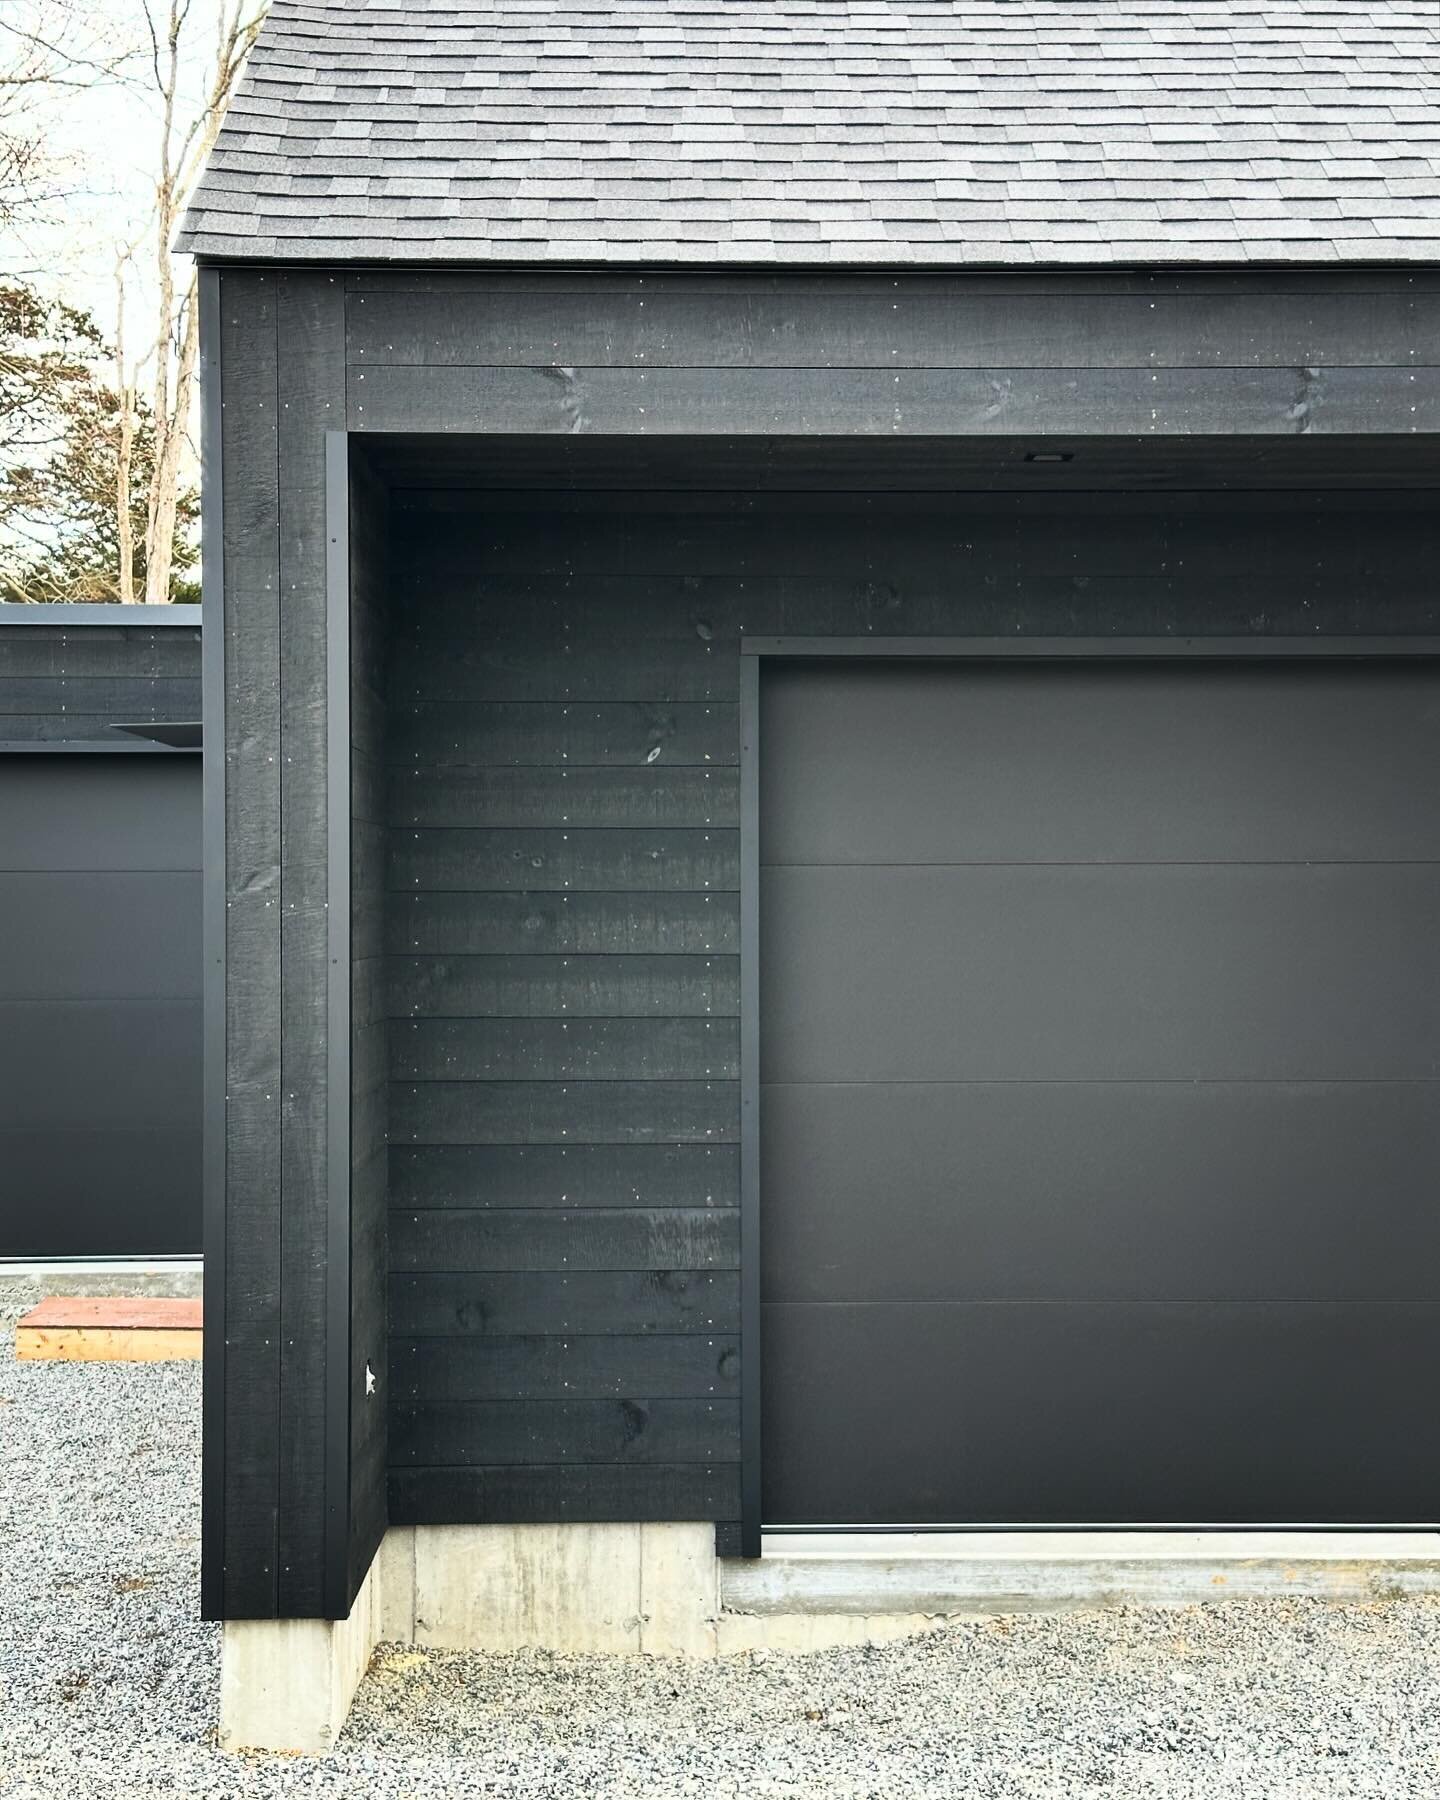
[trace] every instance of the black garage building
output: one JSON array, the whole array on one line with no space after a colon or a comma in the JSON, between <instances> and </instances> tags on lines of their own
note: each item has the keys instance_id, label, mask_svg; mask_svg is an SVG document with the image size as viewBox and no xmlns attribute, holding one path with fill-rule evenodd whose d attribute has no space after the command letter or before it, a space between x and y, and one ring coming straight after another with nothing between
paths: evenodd
<instances>
[{"instance_id":1,"label":"black garage building","mask_svg":"<svg viewBox=\"0 0 1440 1800\"><path fill-rule=\"evenodd\" d=\"M1425 1378L1440 1351L1440 936L1440 187L1424 6L1282 1L1260 13L1040 4L361 8L277 0L188 225L205 267L207 703L226 746L209 788L207 1610L228 1618L344 1615L388 1523L713 1519L721 1553L754 1555L763 1524L1434 1524L1440 1467Z\"/></svg>"},{"instance_id":2,"label":"black garage building","mask_svg":"<svg viewBox=\"0 0 1440 1800\"><path fill-rule=\"evenodd\" d=\"M201 1240L201 905L200 606L89 605L0 606L0 1030L0 1260L47 1263L62 1259L196 1257Z\"/></svg>"}]
</instances>

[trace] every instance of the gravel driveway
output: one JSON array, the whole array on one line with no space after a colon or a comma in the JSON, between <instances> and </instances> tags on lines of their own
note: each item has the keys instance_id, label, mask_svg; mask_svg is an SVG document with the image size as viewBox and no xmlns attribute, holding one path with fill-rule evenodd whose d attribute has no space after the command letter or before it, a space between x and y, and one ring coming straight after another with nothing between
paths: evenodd
<instances>
[{"instance_id":1,"label":"gravel driveway","mask_svg":"<svg viewBox=\"0 0 1440 1800\"><path fill-rule=\"evenodd\" d=\"M1237 1800L1425 1797L1440 1794L1440 1604L1423 1600L1362 1606L1240 1602L1188 1610L1118 1611L960 1624L925 1639L876 1649L688 1665L672 1661L380 1651L337 1750L325 1760L226 1757L213 1748L219 1632L196 1618L199 1505L199 1366L16 1365L10 1343L13 1317L38 1291L0 1282L0 1795L5 1800L144 1800L160 1796L345 1796L355 1800L463 1800L467 1795L564 1796L578 1800L902 1796Z\"/></svg>"}]
</instances>

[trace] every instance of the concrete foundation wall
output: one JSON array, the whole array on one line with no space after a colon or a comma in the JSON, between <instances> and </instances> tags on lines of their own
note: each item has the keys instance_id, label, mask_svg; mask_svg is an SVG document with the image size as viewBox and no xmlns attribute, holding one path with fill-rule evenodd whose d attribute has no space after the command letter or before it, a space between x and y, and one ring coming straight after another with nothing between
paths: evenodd
<instances>
[{"instance_id":1,"label":"concrete foundation wall","mask_svg":"<svg viewBox=\"0 0 1440 1800\"><path fill-rule=\"evenodd\" d=\"M537 1648L572 1654L629 1654L705 1658L755 1651L801 1652L889 1640L936 1629L955 1617L1128 1604L1163 1606L1284 1594L1356 1601L1402 1593L1440 1593L1440 1535L1429 1533L1007 1533L780 1540L757 1562L722 1562L715 1557L713 1525L700 1522L403 1527L388 1531L347 1621L236 1621L225 1625L221 1741L225 1747L321 1753L333 1744L376 1643L503 1652Z\"/></svg>"},{"instance_id":2,"label":"concrete foundation wall","mask_svg":"<svg viewBox=\"0 0 1440 1800\"><path fill-rule=\"evenodd\" d=\"M719 1609L718 1572L712 1524L610 1524L392 1527L380 1553L381 1638L422 1646L507 1651L538 1647L570 1652L702 1656L715 1654L715 1620Z\"/></svg>"},{"instance_id":3,"label":"concrete foundation wall","mask_svg":"<svg viewBox=\"0 0 1440 1800\"><path fill-rule=\"evenodd\" d=\"M226 1622L223 1628L219 1741L223 1749L320 1754L334 1745L377 1643L381 1613L378 1557L369 1570L346 1620L263 1620Z\"/></svg>"}]
</instances>

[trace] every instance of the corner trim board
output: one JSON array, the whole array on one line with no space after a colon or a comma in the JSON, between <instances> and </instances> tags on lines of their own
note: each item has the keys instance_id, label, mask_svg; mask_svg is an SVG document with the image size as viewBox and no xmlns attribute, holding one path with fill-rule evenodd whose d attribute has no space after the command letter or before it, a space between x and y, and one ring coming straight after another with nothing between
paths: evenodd
<instances>
[{"instance_id":1,"label":"corner trim board","mask_svg":"<svg viewBox=\"0 0 1440 1800\"><path fill-rule=\"evenodd\" d=\"M740 1555L758 1558L761 1544L761 1407L760 1088L759 737L759 662L753 657L742 661L740 672L740 981L741 1151L741 1512Z\"/></svg>"},{"instance_id":2,"label":"corner trim board","mask_svg":"<svg viewBox=\"0 0 1440 1800\"><path fill-rule=\"evenodd\" d=\"M202 853L203 1003L202 1150L205 1352L203 1365L202 1526L202 1613L208 1620L223 1618L225 1545L226 1217L226 1046L225 623L221 409L221 276L213 267L199 271L202 492L202 608L185 609L207 617L202 636L202 703L212 728L201 750L203 802ZM177 754L139 743L105 745L107 753Z\"/></svg>"},{"instance_id":3,"label":"corner trim board","mask_svg":"<svg viewBox=\"0 0 1440 1800\"><path fill-rule=\"evenodd\" d=\"M351 977L350 516L349 445L345 430L325 433L327 780L327 1163L324 1511L322 1594L326 1616L337 1621L349 1615L348 1566L350 1448L351 1176Z\"/></svg>"}]
</instances>

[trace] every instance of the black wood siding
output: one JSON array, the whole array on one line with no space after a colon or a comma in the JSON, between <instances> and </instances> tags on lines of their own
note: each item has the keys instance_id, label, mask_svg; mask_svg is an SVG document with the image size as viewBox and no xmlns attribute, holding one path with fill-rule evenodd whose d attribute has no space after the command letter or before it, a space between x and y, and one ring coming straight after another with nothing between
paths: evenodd
<instances>
[{"instance_id":1,"label":"black wood siding","mask_svg":"<svg viewBox=\"0 0 1440 1800\"><path fill-rule=\"evenodd\" d=\"M738 676L742 635L1418 633L1440 626L1440 524L1427 496L1375 494L1165 495L453 494L396 496L386 941L391 1035L391 1510L398 1522L736 1516L738 1487Z\"/></svg>"},{"instance_id":2,"label":"black wood siding","mask_svg":"<svg viewBox=\"0 0 1440 1800\"><path fill-rule=\"evenodd\" d=\"M214 1617L318 1616L324 1610L327 1245L326 580L324 431L342 424L344 403L343 286L329 276L229 269L219 276L218 335L203 346L217 377L206 404L218 408L223 501L225 837L223 879L225 951L225 1219L222 1294L216 1294L206 1333L223 1341L223 1366L216 1369L222 1429L207 1434L206 1610Z\"/></svg>"},{"instance_id":3,"label":"black wood siding","mask_svg":"<svg viewBox=\"0 0 1440 1800\"><path fill-rule=\"evenodd\" d=\"M200 628L192 624L156 624L146 608L136 624L35 622L47 609L31 607L7 609L25 613L25 623L8 623L0 606L0 746L49 742L89 742L108 745L127 741L110 728L114 724L200 720Z\"/></svg>"}]
</instances>

